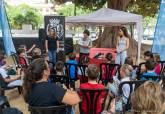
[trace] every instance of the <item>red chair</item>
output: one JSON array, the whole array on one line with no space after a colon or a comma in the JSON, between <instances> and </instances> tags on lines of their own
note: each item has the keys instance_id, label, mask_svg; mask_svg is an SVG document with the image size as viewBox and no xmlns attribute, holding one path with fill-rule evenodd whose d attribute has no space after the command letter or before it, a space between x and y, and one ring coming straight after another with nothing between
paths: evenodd
<instances>
[{"instance_id":1,"label":"red chair","mask_svg":"<svg viewBox=\"0 0 165 114\"><path fill-rule=\"evenodd\" d=\"M104 63L100 64L100 77L99 81L103 81L101 82L105 85L109 84L108 83L108 82L112 82L113 80L113 75L114 77L117 73L120 74L119 71L121 66L118 64L111 64L107 63Z\"/></svg>"},{"instance_id":2,"label":"red chair","mask_svg":"<svg viewBox=\"0 0 165 114\"><path fill-rule=\"evenodd\" d=\"M157 62L161 64L161 70L160 75L164 75L165 73L165 61L159 61Z\"/></svg>"},{"instance_id":3,"label":"red chair","mask_svg":"<svg viewBox=\"0 0 165 114\"><path fill-rule=\"evenodd\" d=\"M80 108L79 106L80 110L80 114L99 114L103 111L105 104L106 99L108 94L108 89L104 89L106 88L102 89L80 89L80 93L82 93L82 98L84 98L83 100L85 100L86 104L86 113L82 108L82 102L85 102L83 101L80 103ZM99 104L97 104L101 102L101 101L98 100L102 100L101 108L99 111L98 108Z\"/></svg>"}]
</instances>

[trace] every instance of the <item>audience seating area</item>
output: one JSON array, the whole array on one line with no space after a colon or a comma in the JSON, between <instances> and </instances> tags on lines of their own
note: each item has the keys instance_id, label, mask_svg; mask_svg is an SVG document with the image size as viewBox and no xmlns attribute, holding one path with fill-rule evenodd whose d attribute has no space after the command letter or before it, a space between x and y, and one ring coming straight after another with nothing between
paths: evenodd
<instances>
[{"instance_id":1,"label":"audience seating area","mask_svg":"<svg viewBox=\"0 0 165 114\"><path fill-rule=\"evenodd\" d=\"M84 89L76 88L75 86L75 82L80 80L80 84L88 82L88 76L86 72L87 72L88 64L76 64L64 63L64 75L57 75L56 73L55 64L52 62L48 61L48 63L51 69L50 80L49 78L50 83L54 83L58 84L63 87L64 84L67 89L80 90L77 92L81 92L82 94L81 98L84 98L86 102L86 111L88 112L83 112L82 107L82 102L79 103L80 114L100 114L105 108L105 102L106 102L109 91L108 86L109 83L113 83L113 77L117 75L120 81L120 71L121 65L115 64L105 63L101 63L100 66L100 72L98 78L98 83L103 84L106 88L104 89ZM162 81L161 84L162 84L162 88L165 88L165 75L164 77L165 71L165 61L158 61L159 64L161 64L161 71L159 75L155 76L145 76L145 80L140 80L140 78L144 76L141 70L143 65L145 65L145 62L135 66L132 66L135 71L136 69L137 79L131 81L127 81L120 83L119 88L119 92L121 96L122 94L122 89L123 85L127 84L130 88L130 92L128 100L126 105L123 106L123 110L122 112L123 114L127 111L131 109L131 105L130 101L131 95L138 87L146 81L149 80L153 80L158 82ZM58 110L63 110L69 114L71 113L71 107L66 105L62 105L60 106L40 107L35 107L29 106L29 110L31 114L58 114ZM0 111L2 111L2 108L10 106L6 99L1 95L0 100ZM97 103L99 102L100 98L99 98L102 93L106 94L105 95L104 99L102 100L102 104L101 111L100 109L98 113L97 111ZM24 66L19 65L18 55L14 54L12 56L15 61L16 66L19 67L24 68ZM4 79L0 78L1 85L0 85L3 90L6 90L15 88L16 87L10 88L3 88L3 80ZM21 87L17 87L19 91L20 95L21 93ZM110 105L110 101L108 101L108 108ZM1 100L5 99L5 101Z\"/></svg>"}]
</instances>

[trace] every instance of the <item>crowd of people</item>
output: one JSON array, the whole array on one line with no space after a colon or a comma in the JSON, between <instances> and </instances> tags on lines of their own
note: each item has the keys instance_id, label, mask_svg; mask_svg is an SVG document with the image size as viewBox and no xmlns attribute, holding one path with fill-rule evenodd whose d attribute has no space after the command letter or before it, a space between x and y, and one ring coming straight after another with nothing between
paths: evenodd
<instances>
[{"instance_id":1,"label":"crowd of people","mask_svg":"<svg viewBox=\"0 0 165 114\"><path fill-rule=\"evenodd\" d=\"M119 72L115 73L115 68L112 74L112 80L106 85L98 81L101 75L102 75L102 79L106 79L106 74L107 74L105 66L100 68L97 64L92 63L86 58L89 54L89 50L92 44L89 38L90 32L87 30L84 31L84 38L80 42L80 61L77 60L75 52L68 55L68 60L64 61L57 61L57 57L56 54L59 50L59 44L58 39L54 30L52 29L49 30L50 34L46 39L45 45L46 51L45 53L42 53L41 49L37 48L34 44L28 51L25 45L20 45L17 50L18 60L18 66L16 67L6 65L5 57L3 53L0 53L0 76L4 82L4 87L22 86L22 91L25 101L31 106L53 106L58 105L65 104L73 106L77 104L81 101L82 107L84 114L88 114L87 111L86 99L81 92L81 89L99 89L108 88L109 92L108 96L112 98L109 102L111 102L107 110L102 111L102 99L105 98L105 93L101 94L98 102L96 106L96 112L99 114L100 110L104 114L112 114L123 111L123 106L127 104L131 94L131 102L132 110L131 110L133 114L162 114L165 110L165 93L162 88L160 80L156 79L157 80L147 81L139 87L132 93L130 93L130 86L126 83L122 88L122 95L119 91L119 86L122 82L140 80L146 80L146 76L156 76L161 74L160 56L149 51L144 52L144 57L145 63L139 67L134 67L134 63L132 58L127 56L127 50L129 47L129 36L125 27L121 27L119 31L119 37L117 41L116 52L118 56L114 59L112 53L107 53L105 57L106 63L110 64L114 64L116 63L121 65ZM67 75L64 63L75 64L75 65L82 64L87 65L86 72L87 82L79 84L80 92L76 92L70 85L70 88L58 85L50 81L49 81L51 73L52 66L48 65L48 61L52 61L55 65L53 69L55 74L59 76ZM75 78L77 74L82 75L79 71L75 74L76 67L73 66L69 68L70 72L69 76L71 79ZM72 108L71 112L74 113L74 108ZM62 114L66 114L66 111L63 111ZM100 75L100 70L104 71Z\"/></svg>"}]
</instances>

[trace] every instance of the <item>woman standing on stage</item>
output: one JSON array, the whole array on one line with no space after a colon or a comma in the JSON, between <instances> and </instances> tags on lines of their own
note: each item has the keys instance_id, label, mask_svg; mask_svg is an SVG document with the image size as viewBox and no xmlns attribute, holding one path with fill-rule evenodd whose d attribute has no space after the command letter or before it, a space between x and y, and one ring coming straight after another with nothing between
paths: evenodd
<instances>
[{"instance_id":1,"label":"woman standing on stage","mask_svg":"<svg viewBox=\"0 0 165 114\"><path fill-rule=\"evenodd\" d=\"M58 54L56 54L59 50L59 43L58 38L56 32L54 28L49 28L49 33L45 41L46 54L47 52L49 57L49 61L50 61L54 63L56 63L56 55Z\"/></svg>"},{"instance_id":2,"label":"woman standing on stage","mask_svg":"<svg viewBox=\"0 0 165 114\"><path fill-rule=\"evenodd\" d=\"M128 33L126 28L125 27L121 27L119 30L119 36L117 40L116 51L117 49L116 63L119 64L124 64L125 59L127 56L127 51L129 47L129 39L130 37Z\"/></svg>"}]
</instances>

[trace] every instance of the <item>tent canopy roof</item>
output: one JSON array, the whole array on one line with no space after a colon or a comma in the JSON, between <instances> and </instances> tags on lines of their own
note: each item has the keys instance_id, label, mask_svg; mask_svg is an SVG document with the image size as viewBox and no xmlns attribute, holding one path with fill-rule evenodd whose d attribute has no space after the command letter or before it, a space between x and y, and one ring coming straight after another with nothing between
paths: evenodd
<instances>
[{"instance_id":1,"label":"tent canopy roof","mask_svg":"<svg viewBox=\"0 0 165 114\"><path fill-rule=\"evenodd\" d=\"M139 22L140 21L141 21L142 16L140 15L130 13L122 11L115 10L107 8L102 8L90 14L80 16L76 16L68 17L66 19L66 23L69 24L77 24L90 25L88 24L92 25L105 26L117 26L125 24L134 24Z\"/></svg>"},{"instance_id":2,"label":"tent canopy roof","mask_svg":"<svg viewBox=\"0 0 165 114\"><path fill-rule=\"evenodd\" d=\"M140 62L140 58L141 44L142 36L143 32L142 23L142 16L140 15L130 13L122 11L115 10L107 8L102 8L90 14L79 16L67 17L66 20L66 24L74 24L87 25L104 26L118 26L130 24L136 24L138 36L138 63Z\"/></svg>"}]
</instances>

